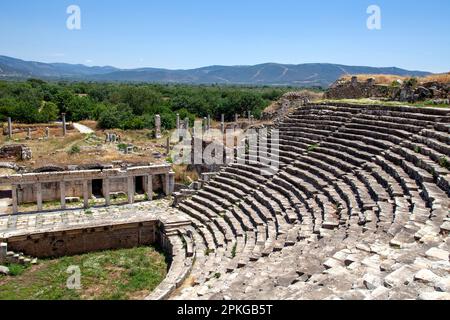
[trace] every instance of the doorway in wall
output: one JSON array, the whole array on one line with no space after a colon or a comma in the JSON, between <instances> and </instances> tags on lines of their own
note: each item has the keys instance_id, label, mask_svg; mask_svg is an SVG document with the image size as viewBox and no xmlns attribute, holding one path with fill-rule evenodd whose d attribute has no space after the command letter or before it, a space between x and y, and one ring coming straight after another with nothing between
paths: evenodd
<instances>
[{"instance_id":1,"label":"doorway in wall","mask_svg":"<svg viewBox=\"0 0 450 320\"><path fill-rule=\"evenodd\" d=\"M101 179L94 179L96 180L92 180L92 193L96 198L100 198L103 197L103 180Z\"/></svg>"},{"instance_id":2,"label":"doorway in wall","mask_svg":"<svg viewBox=\"0 0 450 320\"><path fill-rule=\"evenodd\" d=\"M142 176L136 176L135 179L135 192L140 195L145 193L144 186L144 177Z\"/></svg>"}]
</instances>

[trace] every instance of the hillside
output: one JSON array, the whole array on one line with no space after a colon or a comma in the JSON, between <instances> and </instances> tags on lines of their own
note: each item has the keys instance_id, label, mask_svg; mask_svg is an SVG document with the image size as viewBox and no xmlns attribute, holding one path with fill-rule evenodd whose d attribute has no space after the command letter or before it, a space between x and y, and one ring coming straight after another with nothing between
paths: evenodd
<instances>
[{"instance_id":1,"label":"hillside","mask_svg":"<svg viewBox=\"0 0 450 320\"><path fill-rule=\"evenodd\" d=\"M380 68L361 66L349 66L333 64L316 63L295 65L270 63L248 66L210 66L201 68L185 70L174 70L155 68L130 69L126 70L112 67L92 67L60 63L42 63L17 59L4 56L0 56L0 79L15 79L38 78L46 80L76 80L109 82L113 81L120 82L182 83L187 84L227 84L250 85L275 85L305 87L321 86L326 88L342 76L348 74L389 74L401 76L425 76L431 73L420 71L410 71L394 67Z\"/></svg>"}]
</instances>

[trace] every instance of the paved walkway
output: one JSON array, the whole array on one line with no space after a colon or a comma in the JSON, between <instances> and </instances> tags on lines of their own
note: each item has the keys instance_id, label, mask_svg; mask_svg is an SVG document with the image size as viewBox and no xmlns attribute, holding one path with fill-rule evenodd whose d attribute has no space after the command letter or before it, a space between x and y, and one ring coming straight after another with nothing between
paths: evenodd
<instances>
[{"instance_id":1,"label":"paved walkway","mask_svg":"<svg viewBox=\"0 0 450 320\"><path fill-rule=\"evenodd\" d=\"M119 206L115 206L85 209L76 209L72 210L58 211L0 216L0 238L33 232L45 232L71 228L132 222L137 221L145 221L157 219L169 222L182 220L182 216L177 209L170 207L171 202L167 199L163 199L150 202L144 202Z\"/></svg>"}]
</instances>

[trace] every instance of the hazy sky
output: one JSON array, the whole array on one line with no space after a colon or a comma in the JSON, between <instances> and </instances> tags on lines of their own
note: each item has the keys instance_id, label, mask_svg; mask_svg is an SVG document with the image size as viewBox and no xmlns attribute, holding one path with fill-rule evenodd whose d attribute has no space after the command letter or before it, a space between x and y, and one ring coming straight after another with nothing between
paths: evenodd
<instances>
[{"instance_id":1,"label":"hazy sky","mask_svg":"<svg viewBox=\"0 0 450 320\"><path fill-rule=\"evenodd\" d=\"M299 64L313 62L324 62L354 65L391 66L436 72L450 71L450 0L369 0L317 0L313 1L293 0L77 0L0 0L0 55L6 55L28 60L51 62L81 63L89 65L111 65L123 68L147 67L188 68L217 64L226 65L239 65L272 62ZM81 8L81 30L70 30L66 27L67 7L74 4ZM368 30L366 23L369 16L366 11L369 5L378 5L381 9L381 30Z\"/></svg>"}]
</instances>

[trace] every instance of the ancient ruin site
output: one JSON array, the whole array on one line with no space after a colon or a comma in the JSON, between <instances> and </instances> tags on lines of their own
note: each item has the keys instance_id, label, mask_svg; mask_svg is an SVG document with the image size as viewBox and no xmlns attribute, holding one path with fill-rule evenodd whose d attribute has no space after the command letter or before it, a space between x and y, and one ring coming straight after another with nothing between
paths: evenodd
<instances>
[{"instance_id":1,"label":"ancient ruin site","mask_svg":"<svg viewBox=\"0 0 450 320\"><path fill-rule=\"evenodd\" d=\"M254 1L108 1L77 0L69 3L17 0L0 4L0 249L0 301L11 300L125 300L143 303L147 310L180 319L248 316L274 318L296 303L294 314L313 301L341 301L450 300L450 44L448 40L450 3L436 1L420 5L381 0L371 5L359 0L333 1L262 0ZM319 306L314 312L341 310ZM345 314L358 314L348 307Z\"/></svg>"},{"instance_id":2,"label":"ancient ruin site","mask_svg":"<svg viewBox=\"0 0 450 320\"><path fill-rule=\"evenodd\" d=\"M381 97L369 104L361 97L350 96L353 102L328 102L315 93L301 91L287 93L269 106L258 120L249 112L226 123L224 114L217 122L207 116L191 125L177 115L175 130L161 129L160 115L155 116L155 128L149 132L103 131L77 123L62 121L50 127L16 124L9 118L4 127L2 154L2 212L0 216L1 264L25 266L24 275L48 259L96 252L156 245L167 259L167 272L158 285L133 297L145 299L449 299L450 163L450 108L383 104ZM194 145L198 133L205 138L210 132L229 133L232 128L233 143L222 145L224 140L203 139L200 145L203 155L214 143L222 152L219 157L233 159L221 165L203 163L186 166L173 164L179 145ZM341 81L324 94L327 99L335 98L337 88L348 85L347 92L358 92L368 82L354 77L345 83ZM200 178L186 181L175 169L193 172ZM7 278L0 278L0 287L9 288L8 267L1 267ZM84 143L75 157L70 155L75 144Z\"/></svg>"}]
</instances>

